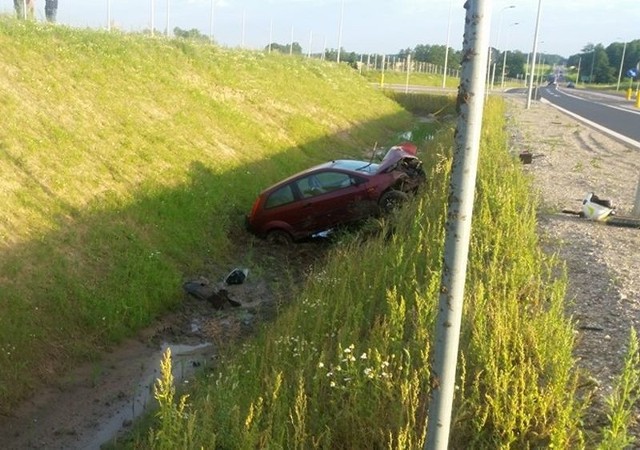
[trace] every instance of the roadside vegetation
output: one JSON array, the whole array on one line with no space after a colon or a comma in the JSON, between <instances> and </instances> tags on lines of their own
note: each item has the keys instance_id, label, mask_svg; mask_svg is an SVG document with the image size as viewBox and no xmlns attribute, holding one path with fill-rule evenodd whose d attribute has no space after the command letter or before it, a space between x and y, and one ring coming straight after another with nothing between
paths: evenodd
<instances>
[{"instance_id":1,"label":"roadside vegetation","mask_svg":"<svg viewBox=\"0 0 640 450\"><path fill-rule=\"evenodd\" d=\"M411 115L385 96L376 93L349 67L281 55L227 50L195 42L83 30L0 18L0 79L2 124L0 132L0 353L0 409L5 411L43 382L84 360L98 358L100 351L116 343L178 305L182 298L181 282L213 265L225 268L234 263L229 252L229 231L238 229L258 192L268 185L312 163L357 154L378 145L391 145L397 132L411 127Z\"/></svg>"},{"instance_id":2,"label":"roadside vegetation","mask_svg":"<svg viewBox=\"0 0 640 450\"><path fill-rule=\"evenodd\" d=\"M3 126L0 130L0 237L0 412L6 412L39 386L78 362L99 358L100 353L179 304L183 279L210 265L225 267L232 259L229 233L243 225L243 216L262 187L312 163L338 156L361 155L376 143L393 144L401 131L413 130L430 180L420 196L397 216L372 226L378 232L342 236L324 265L313 270L294 301L281 307L277 318L195 380L188 393L178 392L171 377L169 353L155 391L160 407L151 426L120 446L151 448L421 448L429 393L429 359L440 277L443 234L454 122L444 119L455 98L382 94L350 67L275 54L225 50L203 43L67 29L0 18L0 83ZM628 428L638 385L638 345L632 334L625 367L610 402L609 424L598 430L583 430L582 417L590 402L573 359L574 327L563 311L565 281L559 262L541 252L535 230L537 202L516 158L508 152L504 105L492 97L486 106L465 307L451 448L610 448L630 441ZM414 114L438 113L438 124L416 124Z\"/></svg>"},{"instance_id":3,"label":"roadside vegetation","mask_svg":"<svg viewBox=\"0 0 640 450\"><path fill-rule=\"evenodd\" d=\"M161 448L214 446L225 448L423 448L429 387L429 355L432 348L431 332L436 314L453 122L441 123L435 139L422 147L430 183L419 198L374 237L349 236L333 249L326 265L313 272L298 299L284 309L280 317L241 349L223 357L215 369L199 378L187 396L178 396L167 378L156 386L156 395L162 405L149 432L139 432L131 446ZM565 277L558 277L559 262L541 252L536 234L536 204L529 181L522 173L518 162L508 151L504 123L504 104L492 98L486 107L478 185L464 314L457 388L450 448L621 448L634 440L628 432L638 384L637 339L632 334L624 371L609 402L608 424L600 430L584 430L582 421L590 399L572 354L574 338L572 323L564 314ZM422 97L420 110L440 108L441 98ZM416 97L396 95L397 100L415 105ZM171 404L163 400L175 396Z\"/></svg>"}]
</instances>

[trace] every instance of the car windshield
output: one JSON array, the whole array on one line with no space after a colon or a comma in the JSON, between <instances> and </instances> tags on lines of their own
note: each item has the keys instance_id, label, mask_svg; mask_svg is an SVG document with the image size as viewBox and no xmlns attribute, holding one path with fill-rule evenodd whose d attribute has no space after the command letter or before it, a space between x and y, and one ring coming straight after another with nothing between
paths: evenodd
<instances>
[{"instance_id":1,"label":"car windshield","mask_svg":"<svg viewBox=\"0 0 640 450\"><path fill-rule=\"evenodd\" d=\"M364 162L366 161L348 160L339 160L334 163L333 167L336 168L372 174L376 173L378 169L379 165L374 163Z\"/></svg>"}]
</instances>

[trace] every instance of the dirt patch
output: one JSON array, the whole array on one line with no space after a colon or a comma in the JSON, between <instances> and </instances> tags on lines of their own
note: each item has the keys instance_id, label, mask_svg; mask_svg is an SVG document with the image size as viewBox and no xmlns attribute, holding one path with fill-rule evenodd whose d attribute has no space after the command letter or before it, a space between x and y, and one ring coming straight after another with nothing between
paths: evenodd
<instances>
[{"instance_id":1,"label":"dirt patch","mask_svg":"<svg viewBox=\"0 0 640 450\"><path fill-rule=\"evenodd\" d=\"M83 365L54 381L16 409L11 416L0 416L0 448L9 450L42 449L97 449L129 428L134 419L153 406L153 385L159 374L159 364L165 349L171 347L175 381L186 384L195 371L213 365L219 352L232 346L255 331L257 325L273 318L280 303L288 301L293 292L289 287L301 283L307 271L323 257L328 247L326 242L311 242L289 247L275 247L245 234L233 238L232 242L243 242L246 247L233 252L240 259L250 250L258 267L249 268L249 274L242 284L229 285L223 282L231 268L212 268L210 273L201 274L194 280L205 278L210 291L224 290L231 301L215 305L211 302L185 293L179 309L163 318L151 327L106 353L97 361ZM251 242L251 249L247 248L246 242Z\"/></svg>"}]
</instances>

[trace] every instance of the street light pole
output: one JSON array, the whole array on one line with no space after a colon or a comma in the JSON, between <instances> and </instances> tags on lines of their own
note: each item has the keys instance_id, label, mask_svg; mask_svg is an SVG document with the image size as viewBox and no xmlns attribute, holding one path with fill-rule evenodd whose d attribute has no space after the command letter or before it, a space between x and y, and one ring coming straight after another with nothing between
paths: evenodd
<instances>
[{"instance_id":1,"label":"street light pole","mask_svg":"<svg viewBox=\"0 0 640 450\"><path fill-rule=\"evenodd\" d=\"M616 91L620 90L619 89L621 78L623 68L623 64L625 56L626 46L626 41L625 41L623 46L623 50L620 64L619 75L617 80L617 84Z\"/></svg>"},{"instance_id":2,"label":"street light pole","mask_svg":"<svg viewBox=\"0 0 640 450\"><path fill-rule=\"evenodd\" d=\"M210 41L213 45L214 41L214 28L215 8L215 0L211 0L210 24Z\"/></svg>"},{"instance_id":3,"label":"street light pole","mask_svg":"<svg viewBox=\"0 0 640 450\"><path fill-rule=\"evenodd\" d=\"M341 9L339 25L338 41L337 58L337 63L340 63L341 50L342 42L342 33L344 14L344 0L342 0L341 5Z\"/></svg>"},{"instance_id":4,"label":"street light pole","mask_svg":"<svg viewBox=\"0 0 640 450\"><path fill-rule=\"evenodd\" d=\"M482 128L484 90L486 85L483 71L487 69L486 49L489 45L490 17L486 1L480 0L467 0L465 4L466 14L463 53L468 56L463 58L457 104L458 113L448 198L448 212L445 227L444 252L438 302L438 314L435 321L435 333L431 379L431 388L427 418L426 437L424 445L425 450L446 450L448 446L454 395L466 274L470 240L479 151Z\"/></svg>"},{"instance_id":5,"label":"street light pole","mask_svg":"<svg viewBox=\"0 0 640 450\"><path fill-rule=\"evenodd\" d=\"M504 87L505 69L508 50L506 48L503 52L503 60L501 78L501 88L505 88ZM519 24L517 21L509 26L515 26ZM509 35L507 33L507 43L509 39L508 40ZM507 45L504 46L507 47Z\"/></svg>"},{"instance_id":6,"label":"street light pole","mask_svg":"<svg viewBox=\"0 0 640 450\"><path fill-rule=\"evenodd\" d=\"M496 50L500 45L500 41L502 18L502 13L506 10L515 8L515 5L509 5L501 9L499 13L498 30L496 44ZM488 65L488 73L487 75L491 74L490 89L494 89L493 88L495 77L495 61L494 64L493 70L491 70L491 62L492 51L490 48L490 57Z\"/></svg>"},{"instance_id":7,"label":"street light pole","mask_svg":"<svg viewBox=\"0 0 640 450\"><path fill-rule=\"evenodd\" d=\"M170 18L170 0L167 0L167 7L166 26L166 35L168 38L169 34Z\"/></svg>"},{"instance_id":8,"label":"street light pole","mask_svg":"<svg viewBox=\"0 0 640 450\"><path fill-rule=\"evenodd\" d=\"M154 34L154 28L155 4L155 0L151 0L151 20L150 25L151 23L151 28L150 33L153 38Z\"/></svg>"},{"instance_id":9,"label":"street light pole","mask_svg":"<svg viewBox=\"0 0 640 450\"><path fill-rule=\"evenodd\" d=\"M538 5L537 16L534 36L534 40L532 54L532 62L531 73L529 81L530 82L528 90L526 109L530 109L533 86L534 77L535 71L535 60L537 51L538 39L539 28L541 13L541 6L542 0L539 0Z\"/></svg>"},{"instance_id":10,"label":"street light pole","mask_svg":"<svg viewBox=\"0 0 640 450\"><path fill-rule=\"evenodd\" d=\"M449 9L446 44L445 55L442 86L443 90L446 86L446 82L448 62L449 45L450 39L451 18L452 10L453 0L450 0Z\"/></svg>"}]
</instances>

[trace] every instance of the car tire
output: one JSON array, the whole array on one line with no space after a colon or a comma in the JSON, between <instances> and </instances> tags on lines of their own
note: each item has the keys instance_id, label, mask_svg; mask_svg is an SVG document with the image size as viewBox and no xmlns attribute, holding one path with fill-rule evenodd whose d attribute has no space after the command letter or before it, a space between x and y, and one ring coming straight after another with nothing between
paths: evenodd
<instances>
[{"instance_id":1,"label":"car tire","mask_svg":"<svg viewBox=\"0 0 640 450\"><path fill-rule=\"evenodd\" d=\"M266 236L267 242L274 245L284 246L288 246L293 243L293 239L291 235L287 231L280 229L273 229L268 232Z\"/></svg>"},{"instance_id":2,"label":"car tire","mask_svg":"<svg viewBox=\"0 0 640 450\"><path fill-rule=\"evenodd\" d=\"M381 211L385 214L391 213L403 204L407 202L410 197L404 192L396 190L391 190L386 192L380 197L379 204Z\"/></svg>"}]
</instances>

